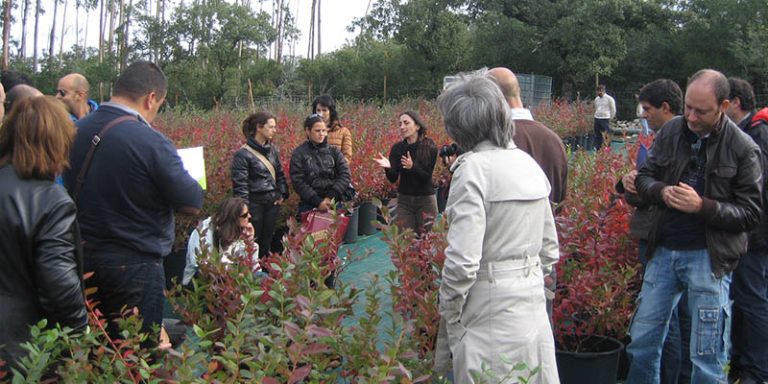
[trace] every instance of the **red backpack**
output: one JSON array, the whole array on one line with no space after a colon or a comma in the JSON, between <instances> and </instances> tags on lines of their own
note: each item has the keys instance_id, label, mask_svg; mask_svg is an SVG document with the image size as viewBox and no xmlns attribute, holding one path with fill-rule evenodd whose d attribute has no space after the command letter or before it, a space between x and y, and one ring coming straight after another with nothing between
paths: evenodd
<instances>
[{"instance_id":1,"label":"red backpack","mask_svg":"<svg viewBox=\"0 0 768 384\"><path fill-rule=\"evenodd\" d=\"M767 124L768 126L768 107L767 107L758 111L752 119L750 124L750 128L753 128L761 124Z\"/></svg>"}]
</instances>

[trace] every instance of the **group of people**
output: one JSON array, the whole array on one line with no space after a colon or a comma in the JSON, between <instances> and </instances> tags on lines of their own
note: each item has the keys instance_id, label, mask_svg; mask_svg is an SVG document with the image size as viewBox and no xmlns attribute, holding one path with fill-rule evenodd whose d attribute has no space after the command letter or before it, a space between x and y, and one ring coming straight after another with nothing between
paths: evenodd
<instances>
[{"instance_id":1,"label":"group of people","mask_svg":"<svg viewBox=\"0 0 768 384\"><path fill-rule=\"evenodd\" d=\"M639 240L639 260L643 268L643 281L636 313L630 329L631 342L626 349L632 361L627 383L723 383L729 379L747 383L762 383L768 381L768 250L766 243L768 162L768 109L756 112L753 87L743 79L729 78L714 70L702 70L690 77L685 93L670 79L660 79L643 86L638 97L650 129L655 132L654 143L637 162L637 169L622 177L616 187L636 209L630 224L630 234ZM730 366L727 378L725 366Z\"/></svg>"},{"instance_id":2,"label":"group of people","mask_svg":"<svg viewBox=\"0 0 768 384\"><path fill-rule=\"evenodd\" d=\"M43 318L79 330L87 326L84 286L98 287L93 299L107 319L110 335L118 337L115 321L128 309L137 308L152 346L162 321L164 272L162 260L173 244L174 214L198 215L204 195L198 183L186 171L171 141L150 126L167 94L167 81L161 69L151 62L139 61L127 67L116 81L110 101L99 106L88 101L87 81L76 73L61 78L55 98L30 91L30 85L15 85L0 97L12 99L0 131L0 294L0 358L13 362L24 353L18 345L29 337L29 325ZM690 77L685 94L672 80L660 79L645 85L637 97L656 140L636 169L623 177L616 187L636 209L629 230L640 242L643 283L631 330L629 383L726 382L725 365L744 383L767 381L768 317L765 204L768 199L768 110L754 111L754 93L747 82L704 69ZM554 341L548 309L559 254L554 215L567 192L567 156L561 139L524 109L516 76L506 67L461 74L437 99L448 136L466 152L447 161L453 175L445 217L449 225L438 305L441 318L435 369L443 374L452 371L455 382L473 382L473 372L487 369L505 375L518 361L540 369L531 382L558 383ZM318 96L302 126L308 139L292 151L288 178L284 173L275 139L278 117L268 112L256 112L242 121L243 146L235 152L231 165L232 195L193 233L183 283L193 280L200 247L208 247L230 263L247 254L269 255L280 207L289 196L288 179L300 199L297 213L328 210L354 196L350 173L353 144L351 131L341 125L332 96ZM418 113L406 111L397 116L402 140L374 159L390 182L398 182L397 223L418 233L427 232L438 211L431 178L439 153ZM84 282L83 272L95 272Z\"/></svg>"},{"instance_id":3,"label":"group of people","mask_svg":"<svg viewBox=\"0 0 768 384\"><path fill-rule=\"evenodd\" d=\"M88 98L89 84L81 74L68 74L59 81L55 96L45 96L31 85L29 79L16 72L3 73L3 83L8 84L8 95L0 87L0 97L9 112L0 130L0 193L2 237L0 244L0 346L0 359L13 362L24 354L19 345L29 337L29 326L44 318L79 331L88 324L84 295L85 287L97 287L92 298L106 319L110 337L119 338L116 320L135 308L142 318L142 331L150 333L146 346L156 345L162 321L164 284L163 257L172 251L175 214L197 215L202 207L203 192L198 182L188 175L171 141L151 126L169 90L166 78L159 66L145 60L128 65L115 82L111 99L100 106ZM277 147L272 142L276 132L276 116L268 112L256 112L241 123L245 142L234 155L231 168L232 196L223 200L214 214L202 222L190 238L183 284L189 284L197 272L197 260L202 248L216 252L224 262L236 262L240 257L269 255L280 208L290 192ZM349 164L353 155L351 130L341 125L334 98L324 94L312 102L312 113L302 124L308 140L292 152L289 179L300 200L299 213L311 210L326 211L354 196ZM425 209L415 203L413 209L437 214L431 179L436 156L436 145L424 135L426 129L417 114L407 111L408 125L403 137L412 144L413 157L403 151L407 161L386 167L386 175L394 182L403 174L405 193L432 195ZM411 213L412 230L427 227L421 213ZM95 272L85 282L82 277L89 272ZM254 272L259 272L256 259Z\"/></svg>"}]
</instances>

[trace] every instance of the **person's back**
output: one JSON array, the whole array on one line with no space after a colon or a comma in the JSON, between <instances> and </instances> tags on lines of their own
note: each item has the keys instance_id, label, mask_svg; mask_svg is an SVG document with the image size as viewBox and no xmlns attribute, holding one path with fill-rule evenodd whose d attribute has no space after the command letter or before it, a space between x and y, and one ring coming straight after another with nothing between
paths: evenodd
<instances>
[{"instance_id":1,"label":"person's back","mask_svg":"<svg viewBox=\"0 0 768 384\"><path fill-rule=\"evenodd\" d=\"M560 137L547 127L541 123L531 120L515 119L515 133L512 139L518 147L530 155L542 169L550 182L552 189L550 195L550 201L554 203L560 203L565 199L567 191L567 158L564 146Z\"/></svg>"},{"instance_id":2,"label":"person's back","mask_svg":"<svg viewBox=\"0 0 768 384\"><path fill-rule=\"evenodd\" d=\"M170 253L174 235L174 212L196 214L202 205L202 190L195 180L185 171L172 143L149 125L156 116L167 91L167 80L161 70L152 63L141 61L130 65L115 83L112 99L96 111L77 123L78 131L70 156L71 168L65 175L65 182L78 207L78 219L82 228L85 254L85 270L96 272L87 283L98 288L94 298L100 303L102 312L111 320L118 319L123 307L137 307L144 320L142 330L148 332L162 321L164 276L161 258ZM115 335L114 323L110 322L110 331Z\"/></svg>"},{"instance_id":3,"label":"person's back","mask_svg":"<svg viewBox=\"0 0 768 384\"><path fill-rule=\"evenodd\" d=\"M88 170L78 198L79 214L83 237L92 248L136 251L158 257L168 254L173 241L173 212L179 197L193 204L199 189L197 183L187 175L171 142L164 136L142 121L133 118L111 128L102 138ZM72 151L72 169L67 174L67 185L72 188L83 165L92 139L105 125L122 116L131 116L128 112L111 103L105 103L101 108L85 118L77 122L78 132Z\"/></svg>"},{"instance_id":4,"label":"person's back","mask_svg":"<svg viewBox=\"0 0 768 384\"><path fill-rule=\"evenodd\" d=\"M62 105L52 97L32 97L17 101L0 133L0 238L0 353L0 358L10 364L0 370L11 368L17 359L27 353L18 345L29 338L30 327L45 318L50 328L57 323L77 330L86 327L87 315L81 281L81 263L76 232L76 207L64 189L53 183L53 177L65 168L74 130Z\"/></svg>"}]
</instances>

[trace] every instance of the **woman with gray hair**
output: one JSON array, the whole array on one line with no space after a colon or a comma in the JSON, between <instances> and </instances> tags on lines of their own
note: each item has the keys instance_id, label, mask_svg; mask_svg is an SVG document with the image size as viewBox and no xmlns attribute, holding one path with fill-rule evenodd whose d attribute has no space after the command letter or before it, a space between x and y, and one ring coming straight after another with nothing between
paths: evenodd
<instances>
[{"instance_id":1,"label":"woman with gray hair","mask_svg":"<svg viewBox=\"0 0 768 384\"><path fill-rule=\"evenodd\" d=\"M481 372L483 366L507 382L514 382L520 372L511 372L516 363L525 363L531 371L537 367L541 370L531 378L531 383L558 383L553 336L545 307L544 278L559 258L558 244L553 216L549 200L550 186L544 173L533 159L513 143L514 126L502 93L488 76L486 69L462 76L439 96L438 101L448 135L461 147L471 150L460 156L451 167L453 178L445 216L449 222L448 243L439 294L442 336L438 342L436 365L438 372L446 370L445 351L445 330L452 358L454 380L458 383L474 383L472 372Z\"/></svg>"}]
</instances>

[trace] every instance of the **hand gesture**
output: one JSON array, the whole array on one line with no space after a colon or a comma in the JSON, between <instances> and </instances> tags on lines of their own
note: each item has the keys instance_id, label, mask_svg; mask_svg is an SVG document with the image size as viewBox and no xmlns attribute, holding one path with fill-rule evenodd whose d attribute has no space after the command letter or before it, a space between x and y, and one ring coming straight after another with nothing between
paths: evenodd
<instances>
[{"instance_id":1,"label":"hand gesture","mask_svg":"<svg viewBox=\"0 0 768 384\"><path fill-rule=\"evenodd\" d=\"M637 170L631 170L627 175L623 176L622 181L622 183L626 191L635 194L637 194L637 192L635 184L635 179L637 175Z\"/></svg>"},{"instance_id":2,"label":"hand gesture","mask_svg":"<svg viewBox=\"0 0 768 384\"><path fill-rule=\"evenodd\" d=\"M404 169L412 169L413 167L413 161L410 155L410 154L409 150L405 155L401 157L401 164Z\"/></svg>"},{"instance_id":3,"label":"hand gesture","mask_svg":"<svg viewBox=\"0 0 768 384\"><path fill-rule=\"evenodd\" d=\"M326 212L330 209L331 205L331 200L328 198L324 198L318 206L317 209L322 212Z\"/></svg>"},{"instance_id":4,"label":"hand gesture","mask_svg":"<svg viewBox=\"0 0 768 384\"><path fill-rule=\"evenodd\" d=\"M255 232L254 228L250 222L249 222L244 226L242 227L241 234L241 239L246 241L250 241L254 239Z\"/></svg>"},{"instance_id":5,"label":"hand gesture","mask_svg":"<svg viewBox=\"0 0 768 384\"><path fill-rule=\"evenodd\" d=\"M377 158L372 159L380 166L384 168L391 168L391 165L389 159L384 156L383 154L379 153Z\"/></svg>"},{"instance_id":6,"label":"hand gesture","mask_svg":"<svg viewBox=\"0 0 768 384\"><path fill-rule=\"evenodd\" d=\"M666 205L674 209L687 213L696 213L700 211L703 203L702 199L693 187L681 182L678 186L666 186L662 191L662 197Z\"/></svg>"}]
</instances>

